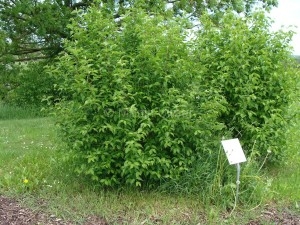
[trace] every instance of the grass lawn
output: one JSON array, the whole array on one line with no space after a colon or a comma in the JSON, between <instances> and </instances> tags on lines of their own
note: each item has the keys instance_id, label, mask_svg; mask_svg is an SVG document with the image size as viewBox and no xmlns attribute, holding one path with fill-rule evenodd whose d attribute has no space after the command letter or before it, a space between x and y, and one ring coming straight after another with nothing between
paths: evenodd
<instances>
[{"instance_id":1,"label":"grass lawn","mask_svg":"<svg viewBox=\"0 0 300 225\"><path fill-rule=\"evenodd\" d=\"M62 154L60 150L65 148L57 136L55 126L51 118L32 118L20 119L9 118L0 120L0 193L4 195L19 199L23 204L34 209L42 209L48 213L82 224L88 216L94 215L106 218L112 224L238 224L244 224L252 218L259 216L266 204L274 204L279 208L289 207L293 212L299 212L300 198L300 178L299 127L299 120L294 122L289 134L289 148L285 165L274 169L266 175L270 183L269 191L263 201L256 205L239 205L232 215L223 206L205 202L202 195L184 196L164 193L160 191L141 191L129 189L105 190L98 188L83 178L72 172L72 166Z\"/></svg>"}]
</instances>

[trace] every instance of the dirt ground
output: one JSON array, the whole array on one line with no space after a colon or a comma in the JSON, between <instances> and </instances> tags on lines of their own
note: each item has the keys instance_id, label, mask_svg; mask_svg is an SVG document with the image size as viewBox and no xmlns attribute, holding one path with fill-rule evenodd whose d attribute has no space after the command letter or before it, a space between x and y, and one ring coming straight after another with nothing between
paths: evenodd
<instances>
[{"instance_id":1,"label":"dirt ground","mask_svg":"<svg viewBox=\"0 0 300 225\"><path fill-rule=\"evenodd\" d=\"M291 213L286 210L287 211L280 212L275 209L270 209L272 208L262 211L261 215L257 218L249 221L246 225L264 225L268 224L277 225L300 225L300 215L296 215L295 213Z\"/></svg>"},{"instance_id":2,"label":"dirt ground","mask_svg":"<svg viewBox=\"0 0 300 225\"><path fill-rule=\"evenodd\" d=\"M40 211L35 211L20 206L18 202L12 199L0 195L0 225L74 225L76 224L69 221L65 221L53 215L48 215ZM104 219L96 217L88 217L84 225L109 225Z\"/></svg>"},{"instance_id":3,"label":"dirt ground","mask_svg":"<svg viewBox=\"0 0 300 225\"><path fill-rule=\"evenodd\" d=\"M65 221L56 217L53 215L48 215L40 211L35 211L20 206L18 202L12 199L0 195L0 225L73 225L77 224L69 221ZM287 225L300 225L300 216L289 212L287 210L283 211L278 211L274 209L269 207L261 212L261 215L256 218L249 221L244 225L262 225L266 224ZM83 225L110 225L105 219L97 217L89 217Z\"/></svg>"}]
</instances>

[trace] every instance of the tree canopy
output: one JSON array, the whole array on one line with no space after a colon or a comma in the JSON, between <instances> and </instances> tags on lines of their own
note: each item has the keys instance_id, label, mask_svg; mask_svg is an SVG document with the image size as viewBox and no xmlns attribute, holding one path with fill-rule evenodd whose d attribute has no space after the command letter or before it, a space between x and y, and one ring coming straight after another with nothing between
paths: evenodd
<instances>
[{"instance_id":1,"label":"tree canopy","mask_svg":"<svg viewBox=\"0 0 300 225\"><path fill-rule=\"evenodd\" d=\"M208 12L217 18L221 16L227 9L231 9L239 13L243 12L248 14L258 2L264 8L272 7L277 5L277 0L195 0L191 1L183 0L151 0L147 1L133 0L41 0L0 0L0 27L2 43L4 41L6 46L1 49L1 56L10 55L16 61L32 60L56 56L62 49L62 41L70 37L67 25L73 16L72 11L80 9L85 9L93 4L97 4L100 6L107 5L116 18L120 17L127 10L138 4L148 12L152 12L163 11L172 8L178 16L184 12L188 13L192 17L198 17L204 12Z\"/></svg>"}]
</instances>

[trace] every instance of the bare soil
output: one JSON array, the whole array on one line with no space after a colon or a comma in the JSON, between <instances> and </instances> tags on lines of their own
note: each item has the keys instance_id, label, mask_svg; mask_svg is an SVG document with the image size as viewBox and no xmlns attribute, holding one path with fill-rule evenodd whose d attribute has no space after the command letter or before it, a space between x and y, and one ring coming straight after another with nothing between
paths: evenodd
<instances>
[{"instance_id":1,"label":"bare soil","mask_svg":"<svg viewBox=\"0 0 300 225\"><path fill-rule=\"evenodd\" d=\"M2 196L0 196L0 225L70 225L77 224L70 221L65 221L59 218L54 215L48 215L41 211L34 211L34 210L22 207L16 200ZM84 225L109 225L105 219L94 216L90 216L92 217L87 218Z\"/></svg>"},{"instance_id":2,"label":"bare soil","mask_svg":"<svg viewBox=\"0 0 300 225\"><path fill-rule=\"evenodd\" d=\"M280 210L280 211L274 208L267 208L261 212L261 215L254 219L249 221L246 225L263 225L267 224L282 225L300 225L300 215L298 215L295 213L289 212L289 210Z\"/></svg>"},{"instance_id":3,"label":"bare soil","mask_svg":"<svg viewBox=\"0 0 300 225\"><path fill-rule=\"evenodd\" d=\"M49 215L41 211L35 211L31 209L22 207L16 200L0 195L0 225L74 225L77 223L70 221L66 221L62 219L58 218L54 215ZM292 213L287 210L277 210L271 207L267 207L255 218L248 221L245 225L262 225L266 224L287 225L300 225L300 216L295 213ZM87 217L84 225L111 225L104 219L96 216ZM156 223L159 224L160 222Z\"/></svg>"}]
</instances>

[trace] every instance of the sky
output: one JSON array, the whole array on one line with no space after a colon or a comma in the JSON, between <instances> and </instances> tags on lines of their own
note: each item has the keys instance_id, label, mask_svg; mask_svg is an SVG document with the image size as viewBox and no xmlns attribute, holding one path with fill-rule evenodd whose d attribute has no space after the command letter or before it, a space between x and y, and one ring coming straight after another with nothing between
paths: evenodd
<instances>
[{"instance_id":1,"label":"sky","mask_svg":"<svg viewBox=\"0 0 300 225\"><path fill-rule=\"evenodd\" d=\"M288 26L298 26L296 27L289 28L296 32L292 41L291 45L293 46L294 50L293 54L296 55L300 55L300 0L279 0L278 3L279 1L278 7L272 9L269 15L274 21L274 23L272 27L272 30L278 30L283 26L288 29Z\"/></svg>"}]
</instances>

